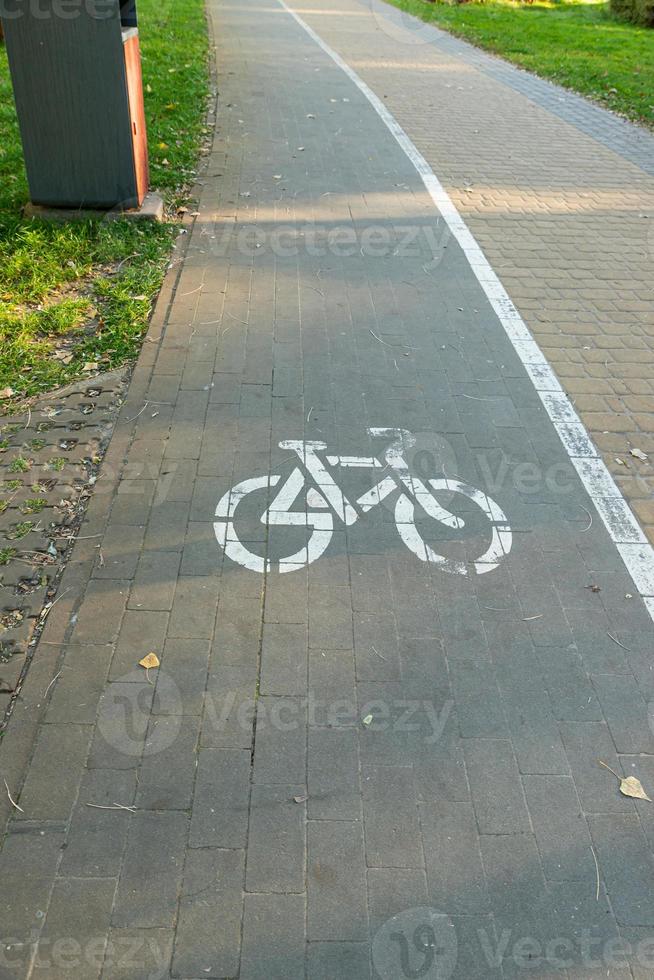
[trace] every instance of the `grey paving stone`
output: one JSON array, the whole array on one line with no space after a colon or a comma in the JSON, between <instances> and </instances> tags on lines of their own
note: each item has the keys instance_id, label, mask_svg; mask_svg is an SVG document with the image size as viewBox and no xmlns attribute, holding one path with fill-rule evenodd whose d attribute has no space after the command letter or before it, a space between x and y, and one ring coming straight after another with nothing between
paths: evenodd
<instances>
[{"instance_id":1,"label":"grey paving stone","mask_svg":"<svg viewBox=\"0 0 654 980\"><path fill-rule=\"evenodd\" d=\"M153 552L143 552L139 559L135 577L128 604L129 609L161 611L169 611L172 607L180 560L180 555L175 552Z\"/></svg>"},{"instance_id":2,"label":"grey paving stone","mask_svg":"<svg viewBox=\"0 0 654 980\"><path fill-rule=\"evenodd\" d=\"M557 722L553 715L549 695L531 669L509 661L501 665L497 672L505 713L508 723L511 739L520 771L524 773L553 774L568 774L570 767L563 746Z\"/></svg>"},{"instance_id":3,"label":"grey paving stone","mask_svg":"<svg viewBox=\"0 0 654 980\"><path fill-rule=\"evenodd\" d=\"M308 946L308 972L312 980L331 980L337 976L340 980L371 980L370 951L368 945L364 943L344 942L311 942Z\"/></svg>"},{"instance_id":4,"label":"grey paving stone","mask_svg":"<svg viewBox=\"0 0 654 980\"><path fill-rule=\"evenodd\" d=\"M267 786L259 784L253 787L251 800L246 879L246 890L251 892L305 893L306 839L305 822L306 810L306 788L304 784Z\"/></svg>"},{"instance_id":5,"label":"grey paving stone","mask_svg":"<svg viewBox=\"0 0 654 980\"><path fill-rule=\"evenodd\" d=\"M135 574L145 530L143 526L128 524L117 524L111 523L103 537L99 556L96 561L93 573L93 577L97 579L132 579Z\"/></svg>"},{"instance_id":6,"label":"grey paving stone","mask_svg":"<svg viewBox=\"0 0 654 980\"><path fill-rule=\"evenodd\" d=\"M23 942L40 929L64 843L64 828L59 826L45 827L38 823L34 825L16 824L5 838L0 856L0 870L3 880L12 883L11 888L3 888L0 894L0 906L3 934L6 940L14 939Z\"/></svg>"},{"instance_id":7,"label":"grey paving stone","mask_svg":"<svg viewBox=\"0 0 654 980\"><path fill-rule=\"evenodd\" d=\"M306 627L302 625L278 624L265 624L263 634L260 687L261 694L291 695L302 695L306 692L308 661L307 634Z\"/></svg>"},{"instance_id":8,"label":"grey paving stone","mask_svg":"<svg viewBox=\"0 0 654 980\"><path fill-rule=\"evenodd\" d=\"M189 460L178 461L166 460L161 468L154 502L156 506L165 501L191 501L194 490L196 480L197 462Z\"/></svg>"},{"instance_id":9,"label":"grey paving stone","mask_svg":"<svg viewBox=\"0 0 654 980\"><path fill-rule=\"evenodd\" d=\"M242 951L239 977L243 980L284 980L304 976L305 952L305 897L300 895L252 895L245 895Z\"/></svg>"},{"instance_id":10,"label":"grey paving stone","mask_svg":"<svg viewBox=\"0 0 654 980\"><path fill-rule=\"evenodd\" d=\"M605 955L607 960L606 968L612 970L614 965L610 963L611 947L616 948L619 935L619 928L609 902L604 884L600 881L599 900L597 896L597 886L590 894L586 882L552 882L549 888L555 910L554 916L560 935L572 943L569 958L571 971L580 971L589 957L589 947L594 950L600 962ZM557 965L552 961L551 967Z\"/></svg>"},{"instance_id":11,"label":"grey paving stone","mask_svg":"<svg viewBox=\"0 0 654 980\"><path fill-rule=\"evenodd\" d=\"M602 723L565 723L561 726L561 734L570 766L582 807L586 813L633 813L633 804L617 791L616 781L599 763L600 759L619 773L621 767L607 726Z\"/></svg>"},{"instance_id":12,"label":"grey paving stone","mask_svg":"<svg viewBox=\"0 0 654 980\"><path fill-rule=\"evenodd\" d=\"M198 769L192 811L189 845L193 847L209 847L240 848L245 846L247 838L247 818L250 787L250 751L202 748L199 753Z\"/></svg>"},{"instance_id":13,"label":"grey paving stone","mask_svg":"<svg viewBox=\"0 0 654 980\"><path fill-rule=\"evenodd\" d=\"M118 877L130 823L130 812L118 807L133 807L136 790L136 774L130 771L96 769L87 771L81 784L79 796L72 818L60 869L61 874L68 877Z\"/></svg>"},{"instance_id":14,"label":"grey paving stone","mask_svg":"<svg viewBox=\"0 0 654 980\"><path fill-rule=\"evenodd\" d=\"M459 737L456 709L452 701L447 700L439 703L425 702L425 715L421 729L412 734L409 741L415 776L416 793L419 799L425 801L433 800L466 801L471 799L461 741Z\"/></svg>"},{"instance_id":15,"label":"grey paving stone","mask_svg":"<svg viewBox=\"0 0 654 980\"><path fill-rule=\"evenodd\" d=\"M402 678L408 687L414 689L423 686L427 689L437 690L449 697L451 693L448 681L448 672L441 641L438 637L431 636L423 637L414 637L400 636L398 640L401 671Z\"/></svg>"},{"instance_id":16,"label":"grey paving stone","mask_svg":"<svg viewBox=\"0 0 654 980\"><path fill-rule=\"evenodd\" d=\"M209 660L209 641L205 639L189 639L175 638L166 640L162 658L162 665L157 672L157 684L155 698L153 704L153 714L170 714L201 715L204 706Z\"/></svg>"},{"instance_id":17,"label":"grey paving stone","mask_svg":"<svg viewBox=\"0 0 654 980\"><path fill-rule=\"evenodd\" d=\"M552 646L541 646L537 651L545 686L548 691L554 715L559 721L601 721L603 716L592 685L574 648L559 648Z\"/></svg>"},{"instance_id":18,"label":"grey paving stone","mask_svg":"<svg viewBox=\"0 0 654 980\"><path fill-rule=\"evenodd\" d=\"M313 820L329 819L356 820L361 818L358 747L357 733L348 728L339 730L315 728L310 730L308 741L308 817Z\"/></svg>"},{"instance_id":19,"label":"grey paving stone","mask_svg":"<svg viewBox=\"0 0 654 980\"><path fill-rule=\"evenodd\" d=\"M146 530L143 545L145 551L157 551L178 552L182 551L184 545L188 520L189 504L185 501L164 500L152 509L150 518Z\"/></svg>"},{"instance_id":20,"label":"grey paving stone","mask_svg":"<svg viewBox=\"0 0 654 980\"><path fill-rule=\"evenodd\" d=\"M223 561L223 552L218 546L212 522L189 522L183 545L180 574L186 576L191 575L198 576L219 574L221 570Z\"/></svg>"},{"instance_id":21,"label":"grey paving stone","mask_svg":"<svg viewBox=\"0 0 654 980\"><path fill-rule=\"evenodd\" d=\"M529 831L530 827L514 753L510 741L495 739L471 739L464 742L464 751L469 781L480 833L485 834L515 834Z\"/></svg>"},{"instance_id":22,"label":"grey paving stone","mask_svg":"<svg viewBox=\"0 0 654 980\"><path fill-rule=\"evenodd\" d=\"M361 787L362 791L367 865L371 867L404 867L423 868L424 860L417 807L414 792L413 773L411 767L387 766L363 766L361 773Z\"/></svg>"},{"instance_id":23,"label":"grey paving stone","mask_svg":"<svg viewBox=\"0 0 654 980\"><path fill-rule=\"evenodd\" d=\"M592 879L595 869L590 844L590 837L572 779L567 776L533 775L522 778L529 810L546 878L559 881L584 880Z\"/></svg>"},{"instance_id":24,"label":"grey paving stone","mask_svg":"<svg viewBox=\"0 0 654 980\"><path fill-rule=\"evenodd\" d=\"M654 926L654 904L650 884L654 860L647 848L646 841L637 816L633 814L594 814L589 817L590 829L602 876L611 898L612 907L619 924L629 926Z\"/></svg>"},{"instance_id":25,"label":"grey paving stone","mask_svg":"<svg viewBox=\"0 0 654 980\"><path fill-rule=\"evenodd\" d=\"M122 929L112 928L109 933L102 976L102 980L130 980L135 976L141 975L147 977L163 977L169 973L172 956L173 939L174 935L172 929Z\"/></svg>"},{"instance_id":26,"label":"grey paving stone","mask_svg":"<svg viewBox=\"0 0 654 980\"><path fill-rule=\"evenodd\" d=\"M279 784L305 783L307 767L307 710L306 699L263 696L257 700L257 713L253 779L255 783Z\"/></svg>"},{"instance_id":27,"label":"grey paving stone","mask_svg":"<svg viewBox=\"0 0 654 980\"><path fill-rule=\"evenodd\" d=\"M496 680L493 665L486 662L454 660L451 666L451 676L454 695L457 705L457 714L462 737L502 737L507 735L507 725L504 714L503 706Z\"/></svg>"},{"instance_id":28,"label":"grey paving stone","mask_svg":"<svg viewBox=\"0 0 654 980\"><path fill-rule=\"evenodd\" d=\"M39 942L40 959L48 964L47 973L57 980L92 980L99 977L102 969L115 889L115 881L111 879L64 879L56 880L53 891L50 906Z\"/></svg>"},{"instance_id":29,"label":"grey paving stone","mask_svg":"<svg viewBox=\"0 0 654 980\"><path fill-rule=\"evenodd\" d=\"M256 711L257 676L255 667L249 666L229 666L219 665L211 671L207 687L205 709L202 730L202 744L207 747L251 749L254 737L254 726Z\"/></svg>"},{"instance_id":30,"label":"grey paving stone","mask_svg":"<svg viewBox=\"0 0 654 980\"><path fill-rule=\"evenodd\" d=\"M214 576L187 576L178 578L168 629L168 637L193 638L211 638L213 634L218 600L220 579Z\"/></svg>"},{"instance_id":31,"label":"grey paving stone","mask_svg":"<svg viewBox=\"0 0 654 980\"><path fill-rule=\"evenodd\" d=\"M620 767L616 771L638 778L650 798L654 800L654 757L640 754L634 756L620 755ZM644 831L649 843L650 849L654 849L654 813L647 809L649 801L634 800L634 805Z\"/></svg>"},{"instance_id":32,"label":"grey paving stone","mask_svg":"<svg viewBox=\"0 0 654 980\"><path fill-rule=\"evenodd\" d=\"M189 518L191 522L207 523L213 521L218 502L230 488L230 477L217 478L212 476L210 477L197 477L194 484Z\"/></svg>"},{"instance_id":33,"label":"grey paving stone","mask_svg":"<svg viewBox=\"0 0 654 980\"><path fill-rule=\"evenodd\" d=\"M417 907L425 907L429 905L426 875L423 869L385 868L369 868L367 872L368 896L368 904L370 919L370 934L372 939L377 932L389 919L409 909Z\"/></svg>"},{"instance_id":34,"label":"grey paving stone","mask_svg":"<svg viewBox=\"0 0 654 980\"><path fill-rule=\"evenodd\" d=\"M238 850L203 849L187 851L171 977L229 977L238 975L240 958L244 853Z\"/></svg>"},{"instance_id":35,"label":"grey paving stone","mask_svg":"<svg viewBox=\"0 0 654 980\"><path fill-rule=\"evenodd\" d=\"M321 588L317 591L310 588L309 617L309 644L314 647L341 649L351 646L353 641L351 595L349 587L332 588L328 590Z\"/></svg>"},{"instance_id":36,"label":"grey paving stone","mask_svg":"<svg viewBox=\"0 0 654 980\"><path fill-rule=\"evenodd\" d=\"M362 826L359 822L326 821L310 821L308 825L308 936L310 940L351 941L366 941L368 933L364 849Z\"/></svg>"},{"instance_id":37,"label":"grey paving stone","mask_svg":"<svg viewBox=\"0 0 654 980\"><path fill-rule=\"evenodd\" d=\"M156 485L154 479L136 480L123 479L118 486L117 493L111 508L111 520L113 525L139 525L144 526L147 522L155 491Z\"/></svg>"},{"instance_id":38,"label":"grey paving stone","mask_svg":"<svg viewBox=\"0 0 654 980\"><path fill-rule=\"evenodd\" d=\"M92 731L91 726L64 724L45 724L41 729L29 770L20 795L22 812L16 812L16 820L67 820L74 804L91 743Z\"/></svg>"},{"instance_id":39,"label":"grey paving stone","mask_svg":"<svg viewBox=\"0 0 654 980\"><path fill-rule=\"evenodd\" d=\"M647 980L654 968L654 945L652 941L651 930L647 927L620 927L621 944L616 944L617 958L619 962L623 962L625 958L628 960L634 980ZM626 970L623 971L627 980L629 980ZM613 953L614 949L610 949L608 953Z\"/></svg>"},{"instance_id":40,"label":"grey paving stone","mask_svg":"<svg viewBox=\"0 0 654 980\"><path fill-rule=\"evenodd\" d=\"M178 894L182 878L185 845L188 831L188 816L179 812L166 812L138 811L132 815L123 867L118 884L112 916L112 925L121 928L151 928L172 926L176 912ZM148 881L148 892L147 901L143 900L143 881Z\"/></svg>"},{"instance_id":41,"label":"grey paving stone","mask_svg":"<svg viewBox=\"0 0 654 980\"><path fill-rule=\"evenodd\" d=\"M334 727L352 726L358 723L357 698L355 676L354 656L352 649L340 650L313 650L309 651L309 693L314 706L309 715L309 726L316 725Z\"/></svg>"},{"instance_id":42,"label":"grey paving stone","mask_svg":"<svg viewBox=\"0 0 654 980\"><path fill-rule=\"evenodd\" d=\"M265 623L308 623L308 578L306 570L302 569L292 574L269 576L266 583L264 618Z\"/></svg>"},{"instance_id":43,"label":"grey paving stone","mask_svg":"<svg viewBox=\"0 0 654 980\"><path fill-rule=\"evenodd\" d=\"M572 612L567 614L571 622L575 644L588 674L607 674L630 673L626 652L608 636L609 625L607 620L606 629L588 623L588 617L580 615L577 619Z\"/></svg>"},{"instance_id":44,"label":"grey paving stone","mask_svg":"<svg viewBox=\"0 0 654 980\"><path fill-rule=\"evenodd\" d=\"M618 753L652 753L654 749L654 734L651 727L653 717L649 706L642 695L634 678L630 675L598 674L592 678L605 718Z\"/></svg>"},{"instance_id":45,"label":"grey paving stone","mask_svg":"<svg viewBox=\"0 0 654 980\"><path fill-rule=\"evenodd\" d=\"M99 704L98 719L88 760L88 768L127 769L137 767L143 751L156 688L143 677L144 671L138 668L121 681L107 684Z\"/></svg>"},{"instance_id":46,"label":"grey paving stone","mask_svg":"<svg viewBox=\"0 0 654 980\"><path fill-rule=\"evenodd\" d=\"M72 639L81 644L99 644L116 642L129 593L129 581L111 581L93 580L89 584L85 594L84 601L79 611Z\"/></svg>"},{"instance_id":47,"label":"grey paving stone","mask_svg":"<svg viewBox=\"0 0 654 980\"><path fill-rule=\"evenodd\" d=\"M452 916L451 921L457 940L457 956L456 965L452 976L453 980L498 980L502 974L502 964L497 962L498 950L502 948L491 916ZM541 976L545 980L547 974L541 972ZM504 976L508 975L504 964Z\"/></svg>"},{"instance_id":48,"label":"grey paving stone","mask_svg":"<svg viewBox=\"0 0 654 980\"><path fill-rule=\"evenodd\" d=\"M401 673L400 656L395 617L391 609L383 612L375 611L369 612L358 612L354 614L354 646L357 681L395 681L400 679ZM346 645L351 646L351 639Z\"/></svg>"},{"instance_id":49,"label":"grey paving stone","mask_svg":"<svg viewBox=\"0 0 654 980\"><path fill-rule=\"evenodd\" d=\"M420 805L420 815L427 872L430 904L440 912L472 915L489 910L489 900L479 847L479 841L474 811L470 803L452 803L436 801Z\"/></svg>"},{"instance_id":50,"label":"grey paving stone","mask_svg":"<svg viewBox=\"0 0 654 980\"><path fill-rule=\"evenodd\" d=\"M139 662L151 652L155 652L161 659L169 618L167 612L153 612L128 609L125 614L112 661L109 676L111 681L121 680L137 671Z\"/></svg>"},{"instance_id":51,"label":"grey paving stone","mask_svg":"<svg viewBox=\"0 0 654 980\"><path fill-rule=\"evenodd\" d=\"M200 721L199 716L185 715L183 716L155 716L151 719L143 757L138 773L137 806L144 809L159 810L188 810L191 806L196 769Z\"/></svg>"},{"instance_id":52,"label":"grey paving stone","mask_svg":"<svg viewBox=\"0 0 654 980\"><path fill-rule=\"evenodd\" d=\"M551 900L547 893L535 839L529 834L509 835L482 835L480 839L483 863L488 884L489 896L498 935L505 929L509 930L509 945L504 958L508 960L515 954L515 942L526 937L545 944L558 936L560 924L553 913Z\"/></svg>"},{"instance_id":53,"label":"grey paving stone","mask_svg":"<svg viewBox=\"0 0 654 980\"><path fill-rule=\"evenodd\" d=\"M94 723L100 698L106 682L113 653L111 645L98 646L70 644L66 651L64 662L60 675L52 689L52 693L47 712L47 720L51 723L62 723L73 721L79 724L90 725Z\"/></svg>"},{"instance_id":54,"label":"grey paving stone","mask_svg":"<svg viewBox=\"0 0 654 980\"><path fill-rule=\"evenodd\" d=\"M477 601L471 598L464 598L448 603L447 608L439 608L439 621L445 652L448 657L469 660L489 659L488 644L483 626Z\"/></svg>"},{"instance_id":55,"label":"grey paving stone","mask_svg":"<svg viewBox=\"0 0 654 980\"><path fill-rule=\"evenodd\" d=\"M261 647L261 597L229 596L222 595L219 604L212 654L212 662L217 665L256 665Z\"/></svg>"}]
</instances>

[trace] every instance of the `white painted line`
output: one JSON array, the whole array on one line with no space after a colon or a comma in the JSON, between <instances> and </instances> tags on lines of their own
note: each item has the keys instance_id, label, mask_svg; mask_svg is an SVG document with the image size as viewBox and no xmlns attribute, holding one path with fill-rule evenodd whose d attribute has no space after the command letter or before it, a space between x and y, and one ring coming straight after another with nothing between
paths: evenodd
<instances>
[{"instance_id":1,"label":"white painted line","mask_svg":"<svg viewBox=\"0 0 654 980\"><path fill-rule=\"evenodd\" d=\"M343 71L370 103L417 171L438 210L462 249L478 282L491 303L508 337L525 367L548 414L559 434L565 450L573 462L582 482L604 523L641 595L652 600L645 603L654 620L654 549L645 541L634 543L632 537L625 542L626 528L638 527L637 521L605 466L577 414L558 384L552 386L553 373L537 344L451 199L425 159L384 104L349 65L297 14L282 0L278 3L291 16L334 63ZM623 505L607 507L605 498L620 498ZM542 387L539 381L541 368L545 369ZM573 430L577 433L577 439L567 438Z\"/></svg>"}]
</instances>

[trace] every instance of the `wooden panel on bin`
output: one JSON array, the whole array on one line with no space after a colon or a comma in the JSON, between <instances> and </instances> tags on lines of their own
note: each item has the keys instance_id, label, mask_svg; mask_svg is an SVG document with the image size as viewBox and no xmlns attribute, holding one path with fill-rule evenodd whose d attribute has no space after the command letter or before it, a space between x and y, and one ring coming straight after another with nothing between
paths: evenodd
<instances>
[{"instance_id":1,"label":"wooden panel on bin","mask_svg":"<svg viewBox=\"0 0 654 980\"><path fill-rule=\"evenodd\" d=\"M138 34L134 31L125 32L124 41L125 65L134 151L134 160L139 206L143 201L149 187L149 172L146 123L143 96L143 89L139 42Z\"/></svg>"}]
</instances>

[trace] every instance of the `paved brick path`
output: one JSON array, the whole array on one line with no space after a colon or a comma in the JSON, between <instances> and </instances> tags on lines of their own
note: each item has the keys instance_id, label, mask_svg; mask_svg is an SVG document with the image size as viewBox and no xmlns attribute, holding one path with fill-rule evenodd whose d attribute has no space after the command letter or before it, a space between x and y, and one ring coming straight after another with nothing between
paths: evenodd
<instances>
[{"instance_id":1,"label":"paved brick path","mask_svg":"<svg viewBox=\"0 0 654 980\"><path fill-rule=\"evenodd\" d=\"M639 517L650 539L654 542L654 380L654 137L572 95L378 2L308 0L298 5L309 23L378 93L437 173L534 334L604 456L604 460ZM650 454L645 464L629 456L630 447Z\"/></svg>"},{"instance_id":2,"label":"paved brick path","mask_svg":"<svg viewBox=\"0 0 654 980\"><path fill-rule=\"evenodd\" d=\"M67 575L77 584L93 568L83 600L73 612L54 610L0 758L17 806L0 857L1 977L95 980L210 977L246 980L397 980L402 977L644 980L652 975L654 808L619 795L614 772L638 776L654 797L654 736L647 719L654 688L650 616L568 458L516 353L417 174L361 92L281 6L229 1L212 4L221 88L218 131L177 291L164 294L109 450L104 490L94 501ZM518 253L504 206L515 190L515 168L492 153L492 141L511 131L522 168L537 144L552 149L539 124L520 130L527 99L449 55L445 63L437 45L406 51L352 0L341 0L310 21L390 103L417 142L430 109L452 105L430 136L441 155L467 144L466 168L505 185L471 220L490 256L509 250L500 270L510 287L515 266L539 289L542 274ZM631 200L644 199L652 180L562 121L533 106L530 111L559 134L557 169L542 176L552 203L545 230L562 237L558 185L581 146L595 154L585 183L604 187L632 174ZM602 194L578 235L611 234L626 205ZM43 718L23 784L11 751L28 752L20 727L32 716ZM493 130L462 140L499 92L503 99ZM528 202L518 224L526 244L540 226ZM409 73L382 68L390 47L396 60L416 62ZM162 666L146 674L137 662L153 650ZM360 505L353 520L335 484ZM569 261L585 269L578 240ZM458 72L465 88L443 91ZM440 478L435 497L420 488Z\"/></svg>"}]
</instances>

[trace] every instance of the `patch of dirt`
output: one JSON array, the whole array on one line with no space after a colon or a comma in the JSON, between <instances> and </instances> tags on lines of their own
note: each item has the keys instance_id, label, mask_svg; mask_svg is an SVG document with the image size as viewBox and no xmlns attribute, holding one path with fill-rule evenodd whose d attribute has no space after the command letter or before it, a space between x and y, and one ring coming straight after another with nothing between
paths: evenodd
<instances>
[{"instance_id":1,"label":"patch of dirt","mask_svg":"<svg viewBox=\"0 0 654 980\"><path fill-rule=\"evenodd\" d=\"M79 528L129 380L129 369L124 369L94 377L29 402L18 415L0 417L0 693L0 730L3 726L2 717L20 684L31 649L36 643L48 612L56 598L58 584Z\"/></svg>"}]
</instances>

